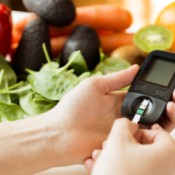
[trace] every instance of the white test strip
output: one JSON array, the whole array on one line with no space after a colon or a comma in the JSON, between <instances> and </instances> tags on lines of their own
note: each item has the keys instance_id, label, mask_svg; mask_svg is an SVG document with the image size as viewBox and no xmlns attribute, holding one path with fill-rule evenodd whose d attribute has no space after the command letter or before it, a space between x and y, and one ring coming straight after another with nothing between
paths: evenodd
<instances>
[{"instance_id":1,"label":"white test strip","mask_svg":"<svg viewBox=\"0 0 175 175\"><path fill-rule=\"evenodd\" d=\"M133 119L132 120L133 123L138 123L139 122L142 115L135 114Z\"/></svg>"},{"instance_id":2,"label":"white test strip","mask_svg":"<svg viewBox=\"0 0 175 175\"><path fill-rule=\"evenodd\" d=\"M138 123L145 112L145 111L147 108L149 104L150 100L148 100L144 99L141 104L137 110L135 115L134 116L132 120L132 122L137 123Z\"/></svg>"}]
</instances>

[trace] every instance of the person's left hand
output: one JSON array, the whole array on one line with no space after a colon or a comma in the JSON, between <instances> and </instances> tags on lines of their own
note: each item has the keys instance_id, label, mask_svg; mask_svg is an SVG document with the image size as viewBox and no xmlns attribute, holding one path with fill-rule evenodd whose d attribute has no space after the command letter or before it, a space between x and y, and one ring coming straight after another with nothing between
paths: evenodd
<instances>
[{"instance_id":1,"label":"person's left hand","mask_svg":"<svg viewBox=\"0 0 175 175\"><path fill-rule=\"evenodd\" d=\"M60 126L60 122L61 123L64 136L64 141L66 146L69 153L69 163L83 163L84 159L90 156L92 151L93 150L101 147L102 142L107 136L115 119L121 117L120 110L123 100L125 93L121 91L113 92L129 85L132 81L138 71L139 67L135 65L125 70L115 73L110 74L103 76L87 78L87 79L83 81L69 93L63 97L63 98L58 104L52 111L53 116L56 121Z\"/></svg>"}]
</instances>

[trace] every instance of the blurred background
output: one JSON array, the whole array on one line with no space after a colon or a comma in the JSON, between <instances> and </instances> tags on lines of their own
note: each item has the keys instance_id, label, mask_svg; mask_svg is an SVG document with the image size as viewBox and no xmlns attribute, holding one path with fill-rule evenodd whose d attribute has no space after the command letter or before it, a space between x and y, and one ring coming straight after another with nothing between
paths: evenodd
<instances>
[{"instance_id":1,"label":"blurred background","mask_svg":"<svg viewBox=\"0 0 175 175\"><path fill-rule=\"evenodd\" d=\"M155 19L160 10L168 4L174 1L175 0L74 0L74 3L78 6L93 4L97 4L114 3L127 9L130 11L133 17L134 25L135 28L139 28L141 26L154 22ZM5 3L7 5L12 9L16 11L26 11L22 3L22 0L0 0L1 3Z\"/></svg>"}]
</instances>

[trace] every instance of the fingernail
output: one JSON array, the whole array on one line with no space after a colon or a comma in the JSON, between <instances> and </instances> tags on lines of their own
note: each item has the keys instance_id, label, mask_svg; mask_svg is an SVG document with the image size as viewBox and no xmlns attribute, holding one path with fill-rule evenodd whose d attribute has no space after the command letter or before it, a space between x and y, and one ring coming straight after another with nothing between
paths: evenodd
<instances>
[{"instance_id":1,"label":"fingernail","mask_svg":"<svg viewBox=\"0 0 175 175\"><path fill-rule=\"evenodd\" d=\"M162 128L159 124L155 124L152 126L152 129L157 130L163 129Z\"/></svg>"}]
</instances>

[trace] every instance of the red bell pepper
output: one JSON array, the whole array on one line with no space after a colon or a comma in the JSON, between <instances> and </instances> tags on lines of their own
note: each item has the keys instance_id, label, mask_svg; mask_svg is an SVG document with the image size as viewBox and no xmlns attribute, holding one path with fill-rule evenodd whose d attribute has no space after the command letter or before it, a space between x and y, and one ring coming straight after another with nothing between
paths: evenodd
<instances>
[{"instance_id":1,"label":"red bell pepper","mask_svg":"<svg viewBox=\"0 0 175 175\"><path fill-rule=\"evenodd\" d=\"M0 54L4 56L5 56L10 53L11 42L12 34L12 20L10 7L9 9L5 4L1 4L0 2Z\"/></svg>"}]
</instances>

